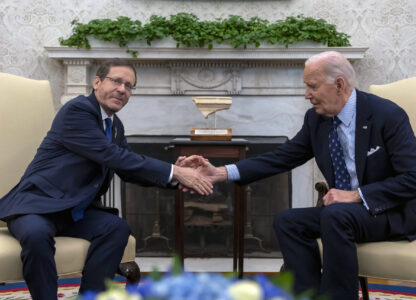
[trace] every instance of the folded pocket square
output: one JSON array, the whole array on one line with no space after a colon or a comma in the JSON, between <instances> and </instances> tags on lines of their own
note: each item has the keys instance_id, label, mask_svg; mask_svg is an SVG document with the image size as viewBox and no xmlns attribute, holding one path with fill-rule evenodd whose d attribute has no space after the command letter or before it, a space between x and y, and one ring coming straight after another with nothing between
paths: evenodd
<instances>
[{"instance_id":1,"label":"folded pocket square","mask_svg":"<svg viewBox=\"0 0 416 300\"><path fill-rule=\"evenodd\" d=\"M369 148L371 149L367 152L367 156L369 156L373 154L379 150L380 148L380 146L378 146L374 148Z\"/></svg>"}]
</instances>

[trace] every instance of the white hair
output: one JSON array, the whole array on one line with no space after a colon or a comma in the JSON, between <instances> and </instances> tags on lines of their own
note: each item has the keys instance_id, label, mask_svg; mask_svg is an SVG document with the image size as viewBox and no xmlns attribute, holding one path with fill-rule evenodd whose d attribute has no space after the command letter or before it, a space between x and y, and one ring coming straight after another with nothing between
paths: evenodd
<instances>
[{"instance_id":1,"label":"white hair","mask_svg":"<svg viewBox=\"0 0 416 300\"><path fill-rule=\"evenodd\" d=\"M323 68L327 78L327 83L333 83L336 78L340 76L345 79L348 85L353 89L356 85L356 75L354 70L351 64L341 53L334 51L326 51L315 55L306 60L305 66L311 63L319 61L323 61Z\"/></svg>"}]
</instances>

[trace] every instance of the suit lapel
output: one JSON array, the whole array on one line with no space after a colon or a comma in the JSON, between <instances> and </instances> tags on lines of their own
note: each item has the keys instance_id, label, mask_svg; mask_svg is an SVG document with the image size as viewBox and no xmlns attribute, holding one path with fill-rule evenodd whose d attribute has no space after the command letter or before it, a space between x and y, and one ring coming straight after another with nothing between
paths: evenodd
<instances>
[{"instance_id":1,"label":"suit lapel","mask_svg":"<svg viewBox=\"0 0 416 300\"><path fill-rule=\"evenodd\" d=\"M101 113L101 109L97 99L96 98L94 93L93 91L87 98L95 109L97 114L97 121L99 126L101 130L105 133L104 128L104 126ZM109 169L106 167L102 165L101 167L103 179L104 182L107 175ZM113 141L114 139L114 134L113 136Z\"/></svg>"},{"instance_id":2,"label":"suit lapel","mask_svg":"<svg viewBox=\"0 0 416 300\"><path fill-rule=\"evenodd\" d=\"M112 126L112 142L117 142L115 143L119 145L121 140L119 137L119 129L121 126L121 122L119 118L118 118L116 114L114 114ZM96 111L98 115L99 126L103 132L105 132L101 113L101 109L97 99L96 98L94 93L91 93L87 98L91 103L96 110Z\"/></svg>"},{"instance_id":3,"label":"suit lapel","mask_svg":"<svg viewBox=\"0 0 416 300\"><path fill-rule=\"evenodd\" d=\"M121 144L121 122L119 118L118 118L116 114L114 114L113 123L112 141L119 145Z\"/></svg>"},{"instance_id":4,"label":"suit lapel","mask_svg":"<svg viewBox=\"0 0 416 300\"><path fill-rule=\"evenodd\" d=\"M97 114L97 120L99 124L99 126L104 132L104 127L102 119L101 111L100 106L97 99L96 98L94 93L91 93L87 98L95 109Z\"/></svg>"},{"instance_id":5,"label":"suit lapel","mask_svg":"<svg viewBox=\"0 0 416 300\"><path fill-rule=\"evenodd\" d=\"M367 108L365 104L366 99L364 94L357 90L356 120L355 139L355 160L357 176L359 184L360 185L362 184L367 156L367 149L369 149L370 136L371 128L371 118L372 114Z\"/></svg>"},{"instance_id":6,"label":"suit lapel","mask_svg":"<svg viewBox=\"0 0 416 300\"><path fill-rule=\"evenodd\" d=\"M113 142L117 142L118 132L118 127L115 123L113 126L112 136L112 140Z\"/></svg>"}]
</instances>

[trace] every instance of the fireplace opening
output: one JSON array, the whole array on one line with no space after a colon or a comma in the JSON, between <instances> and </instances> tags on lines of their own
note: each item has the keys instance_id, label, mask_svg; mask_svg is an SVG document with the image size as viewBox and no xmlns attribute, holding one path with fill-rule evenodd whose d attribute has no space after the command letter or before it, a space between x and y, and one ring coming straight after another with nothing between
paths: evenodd
<instances>
[{"instance_id":1,"label":"fireplace opening","mask_svg":"<svg viewBox=\"0 0 416 300\"><path fill-rule=\"evenodd\" d=\"M209 196L203 196L186 194L184 202L184 240L185 257L232 257L233 237L233 183L217 183L214 187L214 193ZM173 252L174 232L174 196L175 190L141 186L133 184L122 182L121 186L122 212L136 238L136 251L138 256L171 256ZM291 207L291 172L286 172L255 182L244 187L246 209L245 216L245 257L281 257L280 249L272 227L274 216L279 212ZM176 159L170 142L178 136L131 136L127 138L133 151L169 162L174 163ZM249 141L246 157L255 156L274 149L286 141L287 137L271 136L263 137L255 136L238 136L234 138L243 138ZM232 163L228 158L216 158L209 161L216 166Z\"/></svg>"}]
</instances>

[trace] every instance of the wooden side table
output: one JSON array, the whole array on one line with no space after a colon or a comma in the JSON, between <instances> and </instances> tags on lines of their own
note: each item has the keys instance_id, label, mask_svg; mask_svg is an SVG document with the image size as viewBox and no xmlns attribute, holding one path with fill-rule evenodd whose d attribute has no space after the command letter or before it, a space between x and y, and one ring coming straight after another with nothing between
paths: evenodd
<instances>
[{"instance_id":1,"label":"wooden side table","mask_svg":"<svg viewBox=\"0 0 416 300\"><path fill-rule=\"evenodd\" d=\"M188 138L176 138L169 143L174 147L176 156L181 156L200 155L206 158L231 158L231 163L245 158L248 141L244 139L233 139L230 141L192 141ZM238 273L239 278L242 278L243 274L244 250L244 223L245 205L243 188L234 183L234 214L233 221L234 225L233 238L233 270ZM178 190L175 193L175 251L178 255L183 266L184 260L184 193Z\"/></svg>"}]
</instances>

